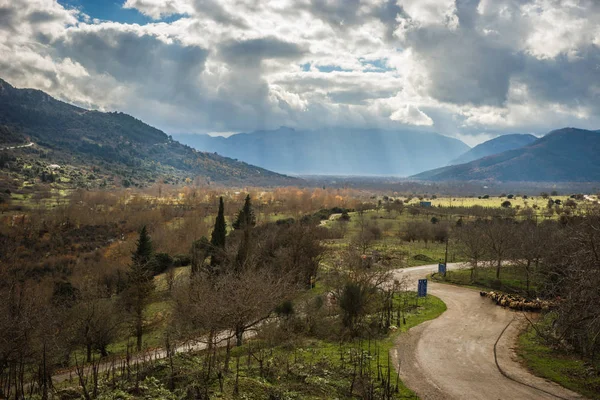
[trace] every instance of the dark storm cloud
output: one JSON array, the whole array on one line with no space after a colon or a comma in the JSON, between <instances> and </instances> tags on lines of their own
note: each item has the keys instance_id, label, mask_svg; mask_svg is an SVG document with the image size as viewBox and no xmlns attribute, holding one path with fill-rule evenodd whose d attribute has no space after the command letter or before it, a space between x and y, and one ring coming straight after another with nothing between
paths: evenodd
<instances>
[{"instance_id":1,"label":"dark storm cloud","mask_svg":"<svg viewBox=\"0 0 600 400\"><path fill-rule=\"evenodd\" d=\"M16 12L12 8L6 7L0 7L0 30L2 29L6 29L12 31L15 29L14 26L14 20L16 16Z\"/></svg>"},{"instance_id":2,"label":"dark storm cloud","mask_svg":"<svg viewBox=\"0 0 600 400\"><path fill-rule=\"evenodd\" d=\"M600 47L591 45L580 50L577 57L570 60L568 56L562 55L550 60L542 60L532 57L527 57L524 70L515 77L527 83L531 96L537 99L573 106L587 105L593 107L600 114Z\"/></svg>"},{"instance_id":3,"label":"dark storm cloud","mask_svg":"<svg viewBox=\"0 0 600 400\"><path fill-rule=\"evenodd\" d=\"M511 76L522 69L524 64L523 55L518 53L511 49L486 40L471 30L459 28L455 31L449 31L442 28L432 27L427 29L419 29L409 34L411 44L427 69L431 81L430 94L440 101L459 104L490 105L499 106L506 102Z\"/></svg>"},{"instance_id":4,"label":"dark storm cloud","mask_svg":"<svg viewBox=\"0 0 600 400\"><path fill-rule=\"evenodd\" d=\"M101 74L108 74L118 81L137 84L144 93L159 99L170 98L174 101L189 101L198 95L194 87L205 67L208 51L196 46L186 46L176 41L167 43L153 35L146 35L131 31L122 31L108 27L102 29L70 30L65 38L54 46L61 57L68 57L78 62L88 70Z\"/></svg>"},{"instance_id":5,"label":"dark storm cloud","mask_svg":"<svg viewBox=\"0 0 600 400\"><path fill-rule=\"evenodd\" d=\"M374 92L363 90L357 89L355 90L343 90L328 92L327 95L334 103L348 104L361 105L366 104L367 100L392 97L398 90L386 90L372 91Z\"/></svg>"},{"instance_id":6,"label":"dark storm cloud","mask_svg":"<svg viewBox=\"0 0 600 400\"><path fill-rule=\"evenodd\" d=\"M241 17L232 14L226 11L224 7L218 1L212 0L194 0L193 3L194 9L199 13L207 16L213 20L222 24L235 26L244 29L248 29L247 25Z\"/></svg>"},{"instance_id":7,"label":"dark storm cloud","mask_svg":"<svg viewBox=\"0 0 600 400\"><path fill-rule=\"evenodd\" d=\"M306 53L305 49L299 45L294 43L283 41L274 37L263 38L240 41L230 41L222 45L219 51L223 58L229 62L241 66L255 66L265 59L286 59L291 60L299 58Z\"/></svg>"},{"instance_id":8,"label":"dark storm cloud","mask_svg":"<svg viewBox=\"0 0 600 400\"><path fill-rule=\"evenodd\" d=\"M39 11L34 11L27 16L28 21L33 24L43 23L57 21L61 19L61 17L55 14L49 12Z\"/></svg>"}]
</instances>

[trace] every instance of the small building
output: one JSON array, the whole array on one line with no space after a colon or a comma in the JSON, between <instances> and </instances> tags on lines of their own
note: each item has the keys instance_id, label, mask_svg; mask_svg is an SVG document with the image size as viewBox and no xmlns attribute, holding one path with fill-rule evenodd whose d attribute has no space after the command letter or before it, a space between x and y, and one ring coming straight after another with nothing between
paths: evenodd
<instances>
[{"instance_id":1,"label":"small building","mask_svg":"<svg viewBox=\"0 0 600 400\"><path fill-rule=\"evenodd\" d=\"M421 207L428 208L432 207L432 205L431 201L421 201L420 204Z\"/></svg>"}]
</instances>

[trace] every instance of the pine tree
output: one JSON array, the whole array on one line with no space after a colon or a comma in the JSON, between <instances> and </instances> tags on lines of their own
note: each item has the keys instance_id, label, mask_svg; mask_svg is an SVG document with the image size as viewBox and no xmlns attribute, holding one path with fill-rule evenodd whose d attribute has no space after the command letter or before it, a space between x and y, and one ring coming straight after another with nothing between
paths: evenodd
<instances>
[{"instance_id":1,"label":"pine tree","mask_svg":"<svg viewBox=\"0 0 600 400\"><path fill-rule=\"evenodd\" d=\"M247 195L243 208L239 211L238 216L233 225L234 229L243 231L243 235L241 239L236 258L236 268L239 272L244 269L248 260L250 252L251 230L256 225L256 221L251 203L250 195Z\"/></svg>"},{"instance_id":2,"label":"pine tree","mask_svg":"<svg viewBox=\"0 0 600 400\"><path fill-rule=\"evenodd\" d=\"M146 226L142 226L138 240L136 244L136 249L132 255L132 259L133 263L146 269L149 269L152 256L153 252L153 247L151 239L147 231Z\"/></svg>"},{"instance_id":3,"label":"pine tree","mask_svg":"<svg viewBox=\"0 0 600 400\"><path fill-rule=\"evenodd\" d=\"M137 350L140 351L142 347L142 342L144 318L144 311L149 301L150 296L154 288L153 279L152 257L153 257L152 243L145 226L141 229L136 249L132 255L132 263L128 272L128 289L122 294L126 309L133 315L133 328L137 341Z\"/></svg>"},{"instance_id":4,"label":"pine tree","mask_svg":"<svg viewBox=\"0 0 600 400\"><path fill-rule=\"evenodd\" d=\"M236 220L233 224L233 228L237 230L240 229L244 229L254 227L256 224L256 219L252 208L250 195L247 195L243 208L239 212Z\"/></svg>"},{"instance_id":5,"label":"pine tree","mask_svg":"<svg viewBox=\"0 0 600 400\"><path fill-rule=\"evenodd\" d=\"M224 252L226 241L226 224L224 214L224 204L223 197L220 197L218 214L216 218L214 227L211 238L211 250L212 254L211 259L211 267L215 267L221 264L222 260L222 253Z\"/></svg>"}]
</instances>

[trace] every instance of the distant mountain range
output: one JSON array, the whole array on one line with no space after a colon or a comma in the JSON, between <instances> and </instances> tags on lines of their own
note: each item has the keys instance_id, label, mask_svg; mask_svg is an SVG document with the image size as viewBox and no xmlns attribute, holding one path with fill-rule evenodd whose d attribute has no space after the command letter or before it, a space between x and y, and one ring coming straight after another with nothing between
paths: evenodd
<instances>
[{"instance_id":1,"label":"distant mountain range","mask_svg":"<svg viewBox=\"0 0 600 400\"><path fill-rule=\"evenodd\" d=\"M465 181L474 180L483 181L487 180L509 182L513 181L548 182L600 182L600 131L595 131L572 128L564 128L550 132L545 136L521 148L507 151L463 164L440 168L424 172L410 177L419 180L444 181Z\"/></svg>"},{"instance_id":2,"label":"distant mountain range","mask_svg":"<svg viewBox=\"0 0 600 400\"><path fill-rule=\"evenodd\" d=\"M290 128L237 134L227 138L204 135L176 135L183 145L169 135L126 114L91 111L62 102L41 91L30 89L17 89L0 79L0 174L9 180L22 179L55 179L56 174L65 174L61 182L78 182L77 186L101 186L98 182L121 181L136 185L146 185L153 182L182 183L199 177L204 182L268 186L297 184L302 181L279 173L288 173L302 175L409 176L413 179L439 181L566 182L600 182L600 131L566 128L554 131L539 139L531 135L507 135L496 138L470 149L462 141L434 133L415 131L394 131L374 129L329 129L296 131Z\"/></svg>"},{"instance_id":3,"label":"distant mountain range","mask_svg":"<svg viewBox=\"0 0 600 400\"><path fill-rule=\"evenodd\" d=\"M277 130L235 134L227 138L188 134L174 135L174 138L199 150L213 152L247 162L268 169L282 173L305 175L350 175L407 176L421 171L446 165L452 160L469 150L468 146L459 140L435 133L412 131L395 131L372 129L345 129L299 130L283 127Z\"/></svg>"},{"instance_id":4,"label":"distant mountain range","mask_svg":"<svg viewBox=\"0 0 600 400\"><path fill-rule=\"evenodd\" d=\"M451 165L464 164L481 158L511 150L520 148L534 142L538 139L536 136L529 134L505 134L477 145L449 163Z\"/></svg>"},{"instance_id":5,"label":"distant mountain range","mask_svg":"<svg viewBox=\"0 0 600 400\"><path fill-rule=\"evenodd\" d=\"M44 165L52 163L93 169L95 174L108 178L118 176L136 184L144 184L166 180L170 182L183 182L187 179L194 179L199 176L206 181L230 183L272 185L297 183L298 179L288 177L242 162L211 153L199 152L174 140L165 133L123 113L107 113L83 109L55 99L42 91L30 89L18 89L0 79L0 147L6 155L7 144L22 144L24 140L35 142L35 149L21 149L18 160L27 157L36 164L36 170L44 170Z\"/></svg>"}]
</instances>

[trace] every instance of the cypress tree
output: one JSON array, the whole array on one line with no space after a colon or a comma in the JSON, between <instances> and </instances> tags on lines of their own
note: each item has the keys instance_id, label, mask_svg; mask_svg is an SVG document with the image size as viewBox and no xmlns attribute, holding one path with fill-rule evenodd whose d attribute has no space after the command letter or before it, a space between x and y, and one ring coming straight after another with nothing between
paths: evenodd
<instances>
[{"instance_id":1,"label":"cypress tree","mask_svg":"<svg viewBox=\"0 0 600 400\"><path fill-rule=\"evenodd\" d=\"M132 255L132 259L133 263L143 268L147 268L152 256L153 250L152 242L147 230L146 226L142 226L138 240L136 244L136 249Z\"/></svg>"},{"instance_id":2,"label":"cypress tree","mask_svg":"<svg viewBox=\"0 0 600 400\"><path fill-rule=\"evenodd\" d=\"M234 229L243 231L243 235L240 242L236 259L236 269L239 271L244 269L250 253L251 230L256 225L256 221L251 203L250 195L247 195L243 208L239 212L236 220L233 225Z\"/></svg>"},{"instance_id":3,"label":"cypress tree","mask_svg":"<svg viewBox=\"0 0 600 400\"><path fill-rule=\"evenodd\" d=\"M220 266L222 254L225 248L226 240L226 224L224 214L224 204L223 197L220 197L218 214L216 218L214 227L211 238L211 249L212 253L211 262L211 267Z\"/></svg>"},{"instance_id":4,"label":"cypress tree","mask_svg":"<svg viewBox=\"0 0 600 400\"><path fill-rule=\"evenodd\" d=\"M152 243L145 226L141 229L136 249L132 255L132 263L128 275L128 288L123 294L123 298L126 308L133 316L133 328L137 341L136 345L138 352L142 347L142 340L144 320L144 310L149 302L150 296L154 288L153 279L152 260L153 254Z\"/></svg>"},{"instance_id":5,"label":"cypress tree","mask_svg":"<svg viewBox=\"0 0 600 400\"><path fill-rule=\"evenodd\" d=\"M243 208L239 212L236 220L233 224L233 228L237 230L240 229L244 229L254 227L256 224L256 219L252 208L250 195L247 195Z\"/></svg>"}]
</instances>

